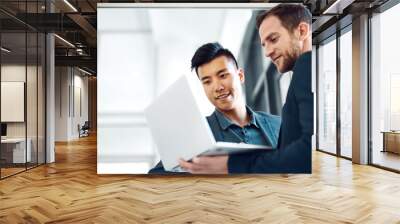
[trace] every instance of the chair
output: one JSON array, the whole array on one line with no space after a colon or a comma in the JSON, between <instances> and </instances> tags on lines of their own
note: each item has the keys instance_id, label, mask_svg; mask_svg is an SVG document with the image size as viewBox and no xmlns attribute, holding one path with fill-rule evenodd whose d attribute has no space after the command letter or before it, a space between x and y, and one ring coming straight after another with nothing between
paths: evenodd
<instances>
[{"instance_id":1,"label":"chair","mask_svg":"<svg viewBox=\"0 0 400 224\"><path fill-rule=\"evenodd\" d=\"M89 121L85 121L84 125L81 126L81 128L79 124L78 126L79 134L79 138L82 137L86 137L90 134L88 133L90 128Z\"/></svg>"}]
</instances>

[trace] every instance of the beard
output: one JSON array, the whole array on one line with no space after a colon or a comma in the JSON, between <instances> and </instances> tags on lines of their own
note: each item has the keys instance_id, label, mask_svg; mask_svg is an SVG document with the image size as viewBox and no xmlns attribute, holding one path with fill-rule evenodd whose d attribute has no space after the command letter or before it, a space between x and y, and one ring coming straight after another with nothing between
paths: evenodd
<instances>
[{"instance_id":1,"label":"beard","mask_svg":"<svg viewBox=\"0 0 400 224\"><path fill-rule=\"evenodd\" d=\"M299 45L294 41L292 41L288 49L285 53L283 58L284 58L282 67L279 72L282 73L284 73L292 70L294 66L296 61L300 55L301 51L301 49Z\"/></svg>"}]
</instances>

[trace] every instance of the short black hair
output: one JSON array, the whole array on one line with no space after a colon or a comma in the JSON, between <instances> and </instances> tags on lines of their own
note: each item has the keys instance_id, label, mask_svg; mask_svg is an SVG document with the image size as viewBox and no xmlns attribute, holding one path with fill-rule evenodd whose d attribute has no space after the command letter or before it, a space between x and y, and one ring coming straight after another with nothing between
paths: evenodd
<instances>
[{"instance_id":1,"label":"short black hair","mask_svg":"<svg viewBox=\"0 0 400 224\"><path fill-rule=\"evenodd\" d=\"M271 9L260 14L256 19L257 29L261 26L262 22L267 18L271 16L276 16L281 22L284 27L291 33L301 22L305 22L311 25L312 20L312 16L309 10L304 6L300 4L279 4Z\"/></svg>"},{"instance_id":2,"label":"short black hair","mask_svg":"<svg viewBox=\"0 0 400 224\"><path fill-rule=\"evenodd\" d=\"M198 67L209 62L218 57L223 55L232 60L237 68L238 68L238 64L233 54L227 49L217 42L213 42L215 43L208 43L203 45L197 49L194 55L191 60L191 70L195 69L197 76L198 74Z\"/></svg>"}]
</instances>

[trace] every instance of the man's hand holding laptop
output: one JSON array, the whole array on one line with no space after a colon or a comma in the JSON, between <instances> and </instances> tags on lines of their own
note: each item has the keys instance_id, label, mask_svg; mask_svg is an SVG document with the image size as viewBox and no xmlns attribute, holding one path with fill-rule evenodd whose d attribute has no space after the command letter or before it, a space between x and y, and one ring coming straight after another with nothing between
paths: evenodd
<instances>
[{"instance_id":1,"label":"man's hand holding laptop","mask_svg":"<svg viewBox=\"0 0 400 224\"><path fill-rule=\"evenodd\" d=\"M179 165L186 171L195 174L228 174L228 156L200 156L198 157L194 157L191 162L188 162L181 158L179 161Z\"/></svg>"}]
</instances>

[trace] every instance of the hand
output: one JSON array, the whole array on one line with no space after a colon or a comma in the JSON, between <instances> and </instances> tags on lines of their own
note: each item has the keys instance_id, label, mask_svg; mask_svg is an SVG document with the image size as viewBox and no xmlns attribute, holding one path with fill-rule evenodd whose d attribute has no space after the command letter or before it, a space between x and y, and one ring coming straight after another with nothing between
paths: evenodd
<instances>
[{"instance_id":1,"label":"hand","mask_svg":"<svg viewBox=\"0 0 400 224\"><path fill-rule=\"evenodd\" d=\"M202 156L200 157L194 157L190 163L186 161L181 158L179 161L179 165L185 170L191 173L196 174L228 174L228 165L227 167L228 160L228 156Z\"/></svg>"}]
</instances>

